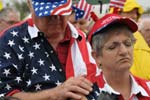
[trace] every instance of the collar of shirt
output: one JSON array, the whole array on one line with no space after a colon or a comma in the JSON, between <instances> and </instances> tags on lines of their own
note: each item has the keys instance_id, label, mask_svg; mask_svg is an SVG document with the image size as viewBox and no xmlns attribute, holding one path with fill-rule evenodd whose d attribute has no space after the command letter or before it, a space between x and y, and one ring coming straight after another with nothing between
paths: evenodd
<instances>
[{"instance_id":1,"label":"collar of shirt","mask_svg":"<svg viewBox=\"0 0 150 100\"><path fill-rule=\"evenodd\" d=\"M35 23L34 25L31 19L29 19L28 22L29 26L28 27L28 31L31 38L35 38L39 36L38 35L39 30L35 25ZM67 22L71 32L71 36L76 39L81 35L79 33L74 26L68 21L69 22ZM67 38L67 37L66 36L66 38Z\"/></svg>"},{"instance_id":2,"label":"collar of shirt","mask_svg":"<svg viewBox=\"0 0 150 100\"><path fill-rule=\"evenodd\" d=\"M143 89L145 88L143 88L139 85L138 84L132 75L130 74L132 84L131 95L131 96L134 95L141 93L142 97L143 96L149 97L148 93ZM103 79L104 83L105 83L103 88L100 89L100 91L104 91L110 93L108 94L113 94L120 95L120 93L116 91L107 83L105 78L103 74Z\"/></svg>"}]
</instances>

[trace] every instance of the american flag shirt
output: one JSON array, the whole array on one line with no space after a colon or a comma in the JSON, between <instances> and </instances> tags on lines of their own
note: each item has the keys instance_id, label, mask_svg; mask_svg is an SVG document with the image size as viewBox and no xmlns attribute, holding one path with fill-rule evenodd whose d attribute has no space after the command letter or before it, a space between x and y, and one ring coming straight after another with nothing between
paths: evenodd
<instances>
[{"instance_id":1,"label":"american flag shirt","mask_svg":"<svg viewBox=\"0 0 150 100\"><path fill-rule=\"evenodd\" d=\"M11 28L3 33L3 34L0 38L0 94L2 95L6 95L15 90L23 91L28 92L33 92L51 88L55 87L59 85L66 80L65 74L54 50L48 42L44 36L44 34L38 30L35 26L29 25L30 21L26 21L22 23ZM94 91L88 96L89 100L94 100L97 98L98 94L98 87L94 85Z\"/></svg>"}]
</instances>

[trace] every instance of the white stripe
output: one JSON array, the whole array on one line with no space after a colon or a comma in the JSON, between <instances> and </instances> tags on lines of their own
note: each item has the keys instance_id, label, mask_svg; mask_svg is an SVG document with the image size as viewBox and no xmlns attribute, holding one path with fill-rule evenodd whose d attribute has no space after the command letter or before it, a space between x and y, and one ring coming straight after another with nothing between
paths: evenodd
<instances>
[{"instance_id":1,"label":"white stripe","mask_svg":"<svg viewBox=\"0 0 150 100\"><path fill-rule=\"evenodd\" d=\"M89 58L90 62L96 65L96 76L100 75L101 70L99 69L97 65L95 60L92 55L92 49L89 42L87 42L87 46L89 53L88 51L89 55Z\"/></svg>"},{"instance_id":2,"label":"white stripe","mask_svg":"<svg viewBox=\"0 0 150 100\"><path fill-rule=\"evenodd\" d=\"M111 6L114 7L123 8L123 6L121 6L114 4L110 4L110 8Z\"/></svg>"},{"instance_id":3,"label":"white stripe","mask_svg":"<svg viewBox=\"0 0 150 100\"><path fill-rule=\"evenodd\" d=\"M146 82L147 85L150 91L150 82Z\"/></svg>"},{"instance_id":4,"label":"white stripe","mask_svg":"<svg viewBox=\"0 0 150 100\"><path fill-rule=\"evenodd\" d=\"M71 49L71 54L73 65L74 71L74 75L75 77L81 75L87 75L87 71L86 64L85 64L83 59L79 48L78 45L77 41L75 41L72 46Z\"/></svg>"},{"instance_id":5,"label":"white stripe","mask_svg":"<svg viewBox=\"0 0 150 100\"><path fill-rule=\"evenodd\" d=\"M55 12L54 15L57 15L62 12L70 9L72 4L72 0L70 0L70 2L68 6L64 8L62 8ZM62 15L66 15L69 14L68 15L72 13L70 11L69 13L66 13Z\"/></svg>"},{"instance_id":6,"label":"white stripe","mask_svg":"<svg viewBox=\"0 0 150 100\"><path fill-rule=\"evenodd\" d=\"M118 0L119 1L115 0L111 0L110 4L112 2L123 4L126 2L122 1Z\"/></svg>"}]
</instances>

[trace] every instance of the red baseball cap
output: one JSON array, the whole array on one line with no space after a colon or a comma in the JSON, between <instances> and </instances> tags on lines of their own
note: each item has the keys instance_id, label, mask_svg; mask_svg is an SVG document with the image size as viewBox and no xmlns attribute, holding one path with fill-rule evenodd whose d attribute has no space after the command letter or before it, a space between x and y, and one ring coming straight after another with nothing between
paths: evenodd
<instances>
[{"instance_id":1,"label":"red baseball cap","mask_svg":"<svg viewBox=\"0 0 150 100\"><path fill-rule=\"evenodd\" d=\"M101 18L100 19L96 21L91 30L88 37L88 40L91 41L92 34L93 35L97 34L97 32L99 32L108 27L111 25L118 23L121 23L127 25L129 28L133 33L137 31L138 27L136 23L132 19L125 17L120 16L116 14L107 14Z\"/></svg>"}]
</instances>

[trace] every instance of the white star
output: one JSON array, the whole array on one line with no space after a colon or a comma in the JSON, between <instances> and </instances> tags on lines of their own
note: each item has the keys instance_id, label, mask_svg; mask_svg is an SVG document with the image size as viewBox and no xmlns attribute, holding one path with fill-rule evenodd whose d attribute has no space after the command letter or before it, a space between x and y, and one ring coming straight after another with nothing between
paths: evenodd
<instances>
[{"instance_id":1,"label":"white star","mask_svg":"<svg viewBox=\"0 0 150 100\"><path fill-rule=\"evenodd\" d=\"M10 59L11 58L10 53L5 52L5 55L3 55L6 59Z\"/></svg>"},{"instance_id":2,"label":"white star","mask_svg":"<svg viewBox=\"0 0 150 100\"><path fill-rule=\"evenodd\" d=\"M29 43L29 39L26 37L23 38L24 43Z\"/></svg>"},{"instance_id":3,"label":"white star","mask_svg":"<svg viewBox=\"0 0 150 100\"><path fill-rule=\"evenodd\" d=\"M15 46L14 40L10 40L9 39L8 44L11 48L14 44Z\"/></svg>"},{"instance_id":4,"label":"white star","mask_svg":"<svg viewBox=\"0 0 150 100\"><path fill-rule=\"evenodd\" d=\"M17 69L18 69L17 65L13 64L13 66Z\"/></svg>"},{"instance_id":5,"label":"white star","mask_svg":"<svg viewBox=\"0 0 150 100\"><path fill-rule=\"evenodd\" d=\"M2 65L0 60L0 62L0 68Z\"/></svg>"},{"instance_id":6,"label":"white star","mask_svg":"<svg viewBox=\"0 0 150 100\"><path fill-rule=\"evenodd\" d=\"M4 69L3 75L4 73L6 76L7 77L10 73L11 75L10 70L10 69Z\"/></svg>"},{"instance_id":7,"label":"white star","mask_svg":"<svg viewBox=\"0 0 150 100\"><path fill-rule=\"evenodd\" d=\"M23 54L17 54L19 59L20 60L24 59Z\"/></svg>"},{"instance_id":8,"label":"white star","mask_svg":"<svg viewBox=\"0 0 150 100\"><path fill-rule=\"evenodd\" d=\"M47 9L49 9L49 6L44 7Z\"/></svg>"},{"instance_id":9,"label":"white star","mask_svg":"<svg viewBox=\"0 0 150 100\"><path fill-rule=\"evenodd\" d=\"M3 81L0 81L0 85L2 82Z\"/></svg>"},{"instance_id":10,"label":"white star","mask_svg":"<svg viewBox=\"0 0 150 100\"><path fill-rule=\"evenodd\" d=\"M95 92L97 97L98 95L99 97L100 92L99 94L98 91Z\"/></svg>"},{"instance_id":11,"label":"white star","mask_svg":"<svg viewBox=\"0 0 150 100\"><path fill-rule=\"evenodd\" d=\"M48 52L45 52L47 58L48 56L49 58L49 56Z\"/></svg>"},{"instance_id":12,"label":"white star","mask_svg":"<svg viewBox=\"0 0 150 100\"><path fill-rule=\"evenodd\" d=\"M19 44L19 48L23 53L24 51L24 47L21 47Z\"/></svg>"},{"instance_id":13,"label":"white star","mask_svg":"<svg viewBox=\"0 0 150 100\"><path fill-rule=\"evenodd\" d=\"M38 3L37 1L35 4L36 6L40 4Z\"/></svg>"},{"instance_id":14,"label":"white star","mask_svg":"<svg viewBox=\"0 0 150 100\"><path fill-rule=\"evenodd\" d=\"M55 84L58 86L62 84L61 81L60 83L58 79L57 82Z\"/></svg>"},{"instance_id":15,"label":"white star","mask_svg":"<svg viewBox=\"0 0 150 100\"><path fill-rule=\"evenodd\" d=\"M8 90L12 89L11 88L11 86L7 84L6 83L6 87L4 87Z\"/></svg>"},{"instance_id":16,"label":"white star","mask_svg":"<svg viewBox=\"0 0 150 100\"><path fill-rule=\"evenodd\" d=\"M35 69L34 66L32 70L31 69L32 75L37 74L37 70L39 69Z\"/></svg>"},{"instance_id":17,"label":"white star","mask_svg":"<svg viewBox=\"0 0 150 100\"><path fill-rule=\"evenodd\" d=\"M49 78L50 76L46 74L42 77L46 80L45 81L51 80Z\"/></svg>"},{"instance_id":18,"label":"white star","mask_svg":"<svg viewBox=\"0 0 150 100\"><path fill-rule=\"evenodd\" d=\"M31 60L34 56L34 53L30 51L29 52L28 56L30 57Z\"/></svg>"},{"instance_id":19,"label":"white star","mask_svg":"<svg viewBox=\"0 0 150 100\"><path fill-rule=\"evenodd\" d=\"M40 10L43 10L44 7L40 7Z\"/></svg>"},{"instance_id":20,"label":"white star","mask_svg":"<svg viewBox=\"0 0 150 100\"><path fill-rule=\"evenodd\" d=\"M44 14L48 14L48 11L45 11Z\"/></svg>"},{"instance_id":21,"label":"white star","mask_svg":"<svg viewBox=\"0 0 150 100\"><path fill-rule=\"evenodd\" d=\"M41 86L43 85L38 84L36 86L35 84L36 91L39 90L41 90Z\"/></svg>"},{"instance_id":22,"label":"white star","mask_svg":"<svg viewBox=\"0 0 150 100\"><path fill-rule=\"evenodd\" d=\"M21 80L22 82L21 77L16 77L16 79L15 80L19 83Z\"/></svg>"},{"instance_id":23,"label":"white star","mask_svg":"<svg viewBox=\"0 0 150 100\"><path fill-rule=\"evenodd\" d=\"M26 81L28 87L29 86L31 85L31 80L27 80L29 81Z\"/></svg>"},{"instance_id":24,"label":"white star","mask_svg":"<svg viewBox=\"0 0 150 100\"><path fill-rule=\"evenodd\" d=\"M16 32L13 30L14 31L10 32L13 36L14 38L14 36L18 36L18 32Z\"/></svg>"},{"instance_id":25,"label":"white star","mask_svg":"<svg viewBox=\"0 0 150 100\"><path fill-rule=\"evenodd\" d=\"M37 62L41 65L39 66L44 65L44 60L41 60L41 59Z\"/></svg>"},{"instance_id":26,"label":"white star","mask_svg":"<svg viewBox=\"0 0 150 100\"><path fill-rule=\"evenodd\" d=\"M56 68L53 64L50 66L48 67L52 70L50 71L56 71Z\"/></svg>"},{"instance_id":27,"label":"white star","mask_svg":"<svg viewBox=\"0 0 150 100\"><path fill-rule=\"evenodd\" d=\"M34 43L36 44L32 46L35 48L35 50L40 49L40 44L36 43Z\"/></svg>"}]
</instances>

